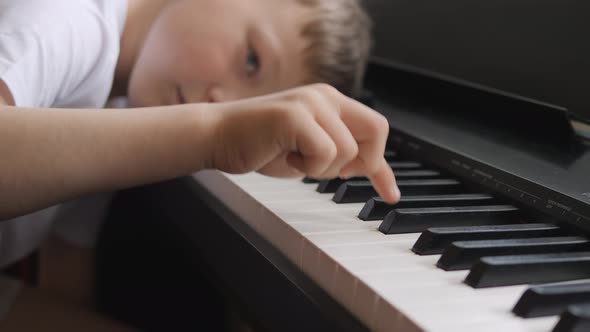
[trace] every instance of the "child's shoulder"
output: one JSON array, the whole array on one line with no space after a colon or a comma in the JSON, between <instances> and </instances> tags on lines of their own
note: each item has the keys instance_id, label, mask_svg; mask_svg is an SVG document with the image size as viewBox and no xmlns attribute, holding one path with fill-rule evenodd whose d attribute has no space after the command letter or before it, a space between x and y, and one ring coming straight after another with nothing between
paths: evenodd
<instances>
[{"instance_id":1,"label":"child's shoulder","mask_svg":"<svg viewBox=\"0 0 590 332\"><path fill-rule=\"evenodd\" d=\"M0 32L7 33L21 31L34 31L38 33L48 32L47 30L67 24L80 23L96 20L101 21L110 25L116 25L119 30L123 28L127 7L127 1L123 0L111 1L113 0L53 0L49 1L45 0L0 0ZM81 23L80 27L81 29L85 26Z\"/></svg>"},{"instance_id":2,"label":"child's shoulder","mask_svg":"<svg viewBox=\"0 0 590 332\"><path fill-rule=\"evenodd\" d=\"M39 107L102 107L111 88L104 83L111 81L119 52L119 44L127 9L127 0L0 0L0 78L9 88L17 105Z\"/></svg>"}]
</instances>

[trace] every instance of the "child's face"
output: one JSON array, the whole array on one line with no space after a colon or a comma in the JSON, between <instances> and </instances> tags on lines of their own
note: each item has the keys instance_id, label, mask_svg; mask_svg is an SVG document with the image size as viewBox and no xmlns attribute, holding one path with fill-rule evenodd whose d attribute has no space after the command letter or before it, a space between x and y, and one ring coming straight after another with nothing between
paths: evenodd
<instances>
[{"instance_id":1,"label":"child's face","mask_svg":"<svg viewBox=\"0 0 590 332\"><path fill-rule=\"evenodd\" d=\"M215 102L231 100L268 93L296 86L303 83L307 73L303 65L302 52L307 45L299 33L309 10L290 0L176 0L163 10L152 26L132 72L129 84L129 101L132 106L149 106L196 102Z\"/></svg>"}]
</instances>

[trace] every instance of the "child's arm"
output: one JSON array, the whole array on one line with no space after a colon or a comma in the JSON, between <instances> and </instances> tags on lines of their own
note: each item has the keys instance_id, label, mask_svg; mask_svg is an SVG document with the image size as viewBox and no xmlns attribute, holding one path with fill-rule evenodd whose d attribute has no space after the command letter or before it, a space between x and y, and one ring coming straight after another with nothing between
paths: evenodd
<instances>
[{"instance_id":1,"label":"child's arm","mask_svg":"<svg viewBox=\"0 0 590 332\"><path fill-rule=\"evenodd\" d=\"M32 109L0 106L0 209L0 220L33 211L86 193L118 189L188 174L206 168L213 168L236 173L255 171L275 176L309 175L315 177L368 175L378 191L387 201L396 201L400 196L395 191L393 173L382 157L388 130L387 121L379 114L323 85L314 85L266 96L227 103L211 104L193 104L125 110L51 109Z\"/></svg>"},{"instance_id":2,"label":"child's arm","mask_svg":"<svg viewBox=\"0 0 590 332\"><path fill-rule=\"evenodd\" d=\"M206 104L138 109L109 109L99 110L77 109L34 109L7 107L0 107L0 191L0 220L10 218L58 203L86 193L114 190L191 173L204 168L211 144L212 120Z\"/></svg>"}]
</instances>

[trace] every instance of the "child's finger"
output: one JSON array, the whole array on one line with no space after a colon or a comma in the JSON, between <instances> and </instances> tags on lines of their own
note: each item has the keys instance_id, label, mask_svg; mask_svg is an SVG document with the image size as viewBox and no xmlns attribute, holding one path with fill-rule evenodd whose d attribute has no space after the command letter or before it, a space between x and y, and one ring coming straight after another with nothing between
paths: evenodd
<instances>
[{"instance_id":1,"label":"child's finger","mask_svg":"<svg viewBox=\"0 0 590 332\"><path fill-rule=\"evenodd\" d=\"M397 186L393 171L383 156L382 159L378 167L374 173L368 174L363 171L365 168L362 160L357 158L343 169L341 176L347 178L355 176L367 176L380 197L382 197L387 203L396 203L399 199L401 195Z\"/></svg>"},{"instance_id":2,"label":"child's finger","mask_svg":"<svg viewBox=\"0 0 590 332\"><path fill-rule=\"evenodd\" d=\"M336 103L331 103L324 99L318 99L313 106L316 109L315 116L319 125L323 128L330 137L334 143L336 148L336 154L330 165L319 178L332 178L337 177L344 166L357 157L358 153L358 145L348 127L345 125L340 117L340 112L332 109L341 107Z\"/></svg>"},{"instance_id":3,"label":"child's finger","mask_svg":"<svg viewBox=\"0 0 590 332\"><path fill-rule=\"evenodd\" d=\"M306 175L300 171L292 166L292 164L296 164L298 162L289 162L289 160L293 161L289 156L291 153L286 152L278 156L256 171L265 175L274 177L287 178L301 177Z\"/></svg>"},{"instance_id":4,"label":"child's finger","mask_svg":"<svg viewBox=\"0 0 590 332\"><path fill-rule=\"evenodd\" d=\"M355 162L351 163L352 168L347 165L347 172L357 172L361 171L367 174L374 174L382 164L385 147L389 131L389 126L387 121L382 115L360 103L352 99L346 98L343 103L342 119L348 128L358 144L359 151L357 156L362 162Z\"/></svg>"},{"instance_id":5,"label":"child's finger","mask_svg":"<svg viewBox=\"0 0 590 332\"><path fill-rule=\"evenodd\" d=\"M378 170L374 174L369 176L369 179L377 192L384 201L391 204L397 203L399 200L401 195L397 186L393 172L384 158L382 158L381 166L379 166Z\"/></svg>"},{"instance_id":6,"label":"child's finger","mask_svg":"<svg viewBox=\"0 0 590 332\"><path fill-rule=\"evenodd\" d=\"M310 113L309 116L303 116L299 119L295 120L290 123L291 128L294 132L294 141L290 146L291 152L296 152L296 154L289 154L287 161L290 166L309 176L318 178L322 176L331 165L337 153L337 149L332 139L321 126L317 123Z\"/></svg>"},{"instance_id":7,"label":"child's finger","mask_svg":"<svg viewBox=\"0 0 590 332\"><path fill-rule=\"evenodd\" d=\"M389 125L386 119L382 115L371 109L361 103L349 98L345 98L343 102L343 109L341 117L358 143L359 152L357 158L345 166L342 172L343 177L347 177L364 174L368 176L378 194L386 201L393 204L399 200L400 195L393 172L383 155L389 132Z\"/></svg>"}]
</instances>

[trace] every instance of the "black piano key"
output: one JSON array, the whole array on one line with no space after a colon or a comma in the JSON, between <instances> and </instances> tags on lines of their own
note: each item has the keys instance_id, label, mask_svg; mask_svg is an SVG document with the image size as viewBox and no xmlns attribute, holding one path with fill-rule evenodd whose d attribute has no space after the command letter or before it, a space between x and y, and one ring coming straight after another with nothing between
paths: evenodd
<instances>
[{"instance_id":1,"label":"black piano key","mask_svg":"<svg viewBox=\"0 0 590 332\"><path fill-rule=\"evenodd\" d=\"M332 200L337 203L354 203L365 202L370 198L374 196L379 196L376 192L369 181L349 181L340 185L333 197Z\"/></svg>"},{"instance_id":2,"label":"black piano key","mask_svg":"<svg viewBox=\"0 0 590 332\"><path fill-rule=\"evenodd\" d=\"M470 226L518 223L521 218L518 208L511 205L490 205L488 206L446 207L421 208L405 209L395 209L388 214L378 228L382 233L391 234L422 232L431 227L456 226Z\"/></svg>"},{"instance_id":3,"label":"black piano key","mask_svg":"<svg viewBox=\"0 0 590 332\"><path fill-rule=\"evenodd\" d=\"M386 203L379 197L374 197L368 200L359 214L359 218L366 221L373 220L380 220L384 219L385 215L396 208L411 208L430 207L455 206L478 205L493 204L494 200L492 196L485 194L453 194L449 195L429 195L411 196L403 195L398 203L393 205Z\"/></svg>"},{"instance_id":4,"label":"black piano key","mask_svg":"<svg viewBox=\"0 0 590 332\"><path fill-rule=\"evenodd\" d=\"M533 286L527 289L520 298L513 309L513 312L520 317L528 318L555 315L562 313L570 305L584 303L590 303L590 279L583 281L572 281L550 284Z\"/></svg>"},{"instance_id":5,"label":"black piano key","mask_svg":"<svg viewBox=\"0 0 590 332\"><path fill-rule=\"evenodd\" d=\"M451 243L455 241L497 239L526 238L565 235L569 232L553 224L539 223L523 224L493 225L458 227L436 227L430 228L423 232L414 245L412 251L420 255L440 254Z\"/></svg>"},{"instance_id":6,"label":"black piano key","mask_svg":"<svg viewBox=\"0 0 590 332\"><path fill-rule=\"evenodd\" d=\"M463 186L458 180L452 179L426 179L422 180L418 179L400 180L396 182L403 195L428 195L451 194L457 194L463 192Z\"/></svg>"},{"instance_id":7,"label":"black piano key","mask_svg":"<svg viewBox=\"0 0 590 332\"><path fill-rule=\"evenodd\" d=\"M410 161L391 161L387 164L395 171L398 170L419 169L423 168L422 164L420 162Z\"/></svg>"},{"instance_id":8,"label":"black piano key","mask_svg":"<svg viewBox=\"0 0 590 332\"><path fill-rule=\"evenodd\" d=\"M457 270L468 269L482 257L491 256L530 254L555 253L588 250L590 241L584 237L574 236L567 237L553 237L521 239L500 239L490 240L460 241L454 242L445 249L437 264L438 267L448 271L453 270Z\"/></svg>"},{"instance_id":9,"label":"black piano key","mask_svg":"<svg viewBox=\"0 0 590 332\"><path fill-rule=\"evenodd\" d=\"M352 177L354 178L347 179L337 178L319 181L319 184L316 191L322 193L334 193L342 183L349 181L368 181L367 177ZM402 170L395 172L395 176L397 180L404 179L423 179L434 178L440 176L439 172L432 170Z\"/></svg>"},{"instance_id":10,"label":"black piano key","mask_svg":"<svg viewBox=\"0 0 590 332\"><path fill-rule=\"evenodd\" d=\"M384 154L384 158L388 161L394 161L399 159L399 155L394 151L390 150L386 150Z\"/></svg>"},{"instance_id":11,"label":"black piano key","mask_svg":"<svg viewBox=\"0 0 590 332\"><path fill-rule=\"evenodd\" d=\"M308 177L304 177L302 180L303 183L318 183L319 181L319 180Z\"/></svg>"},{"instance_id":12,"label":"black piano key","mask_svg":"<svg viewBox=\"0 0 590 332\"><path fill-rule=\"evenodd\" d=\"M419 195L452 194L458 193L462 190L462 186L459 181L452 179L428 179L426 180L400 180L396 182L403 196L404 195ZM365 202L373 197L378 196L376 192L369 181L349 181L342 184L337 190L332 200L337 203L356 203Z\"/></svg>"},{"instance_id":13,"label":"black piano key","mask_svg":"<svg viewBox=\"0 0 590 332\"><path fill-rule=\"evenodd\" d=\"M316 189L317 192L322 193L335 193L339 186L344 183L348 181L356 182L361 181L367 181L369 180L365 177L351 177L353 178L346 179L338 178L323 180L319 181L318 187Z\"/></svg>"},{"instance_id":14,"label":"black piano key","mask_svg":"<svg viewBox=\"0 0 590 332\"><path fill-rule=\"evenodd\" d=\"M590 304L585 304L583 305L574 305L569 307L560 317L560 319L557 324L553 330L553 332L585 332L590 331Z\"/></svg>"},{"instance_id":15,"label":"black piano key","mask_svg":"<svg viewBox=\"0 0 590 332\"><path fill-rule=\"evenodd\" d=\"M542 254L484 257L478 262L474 264L464 282L475 288L502 286L532 283L541 283L581 279L590 278L590 252L576 252L574 253Z\"/></svg>"},{"instance_id":16,"label":"black piano key","mask_svg":"<svg viewBox=\"0 0 590 332\"><path fill-rule=\"evenodd\" d=\"M396 171L395 175L396 179L400 180L413 179L426 179L439 177L441 176L440 172L434 170L426 169L417 169L415 170L402 170Z\"/></svg>"}]
</instances>

